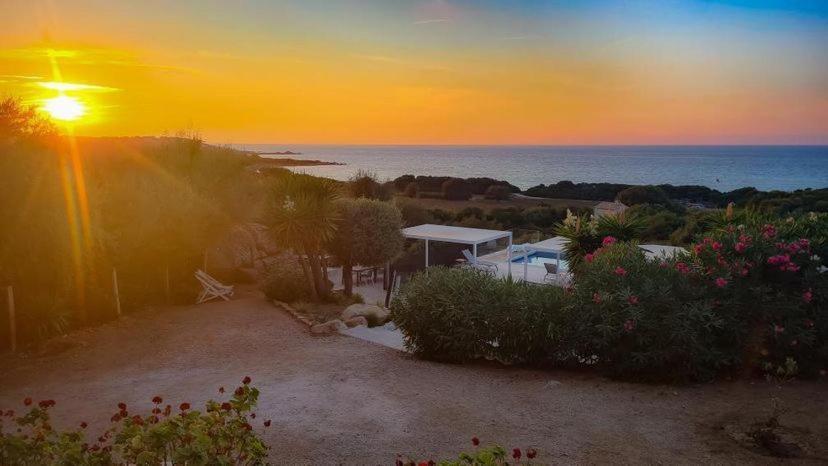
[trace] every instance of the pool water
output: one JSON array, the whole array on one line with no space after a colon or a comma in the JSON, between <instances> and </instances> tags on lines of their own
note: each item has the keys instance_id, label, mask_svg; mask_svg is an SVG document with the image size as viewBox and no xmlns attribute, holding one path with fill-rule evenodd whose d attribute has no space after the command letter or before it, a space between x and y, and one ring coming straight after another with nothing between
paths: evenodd
<instances>
[{"instance_id":1,"label":"pool water","mask_svg":"<svg viewBox=\"0 0 828 466\"><path fill-rule=\"evenodd\" d=\"M558 261L558 256L553 253L542 252L538 251L528 255L528 264L533 265L543 266L544 263L549 263L556 264ZM523 255L518 252L512 260L513 264L523 264L524 260ZM561 271L565 271L568 269L564 254L561 254L560 259L560 267Z\"/></svg>"}]
</instances>

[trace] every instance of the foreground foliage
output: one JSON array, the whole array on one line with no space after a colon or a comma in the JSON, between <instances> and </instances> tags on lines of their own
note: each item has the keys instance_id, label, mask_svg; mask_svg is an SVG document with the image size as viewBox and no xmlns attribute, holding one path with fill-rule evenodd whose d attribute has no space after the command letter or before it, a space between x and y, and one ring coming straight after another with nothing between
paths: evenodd
<instances>
[{"instance_id":1,"label":"foreground foliage","mask_svg":"<svg viewBox=\"0 0 828 466\"><path fill-rule=\"evenodd\" d=\"M252 428L259 391L250 385L250 378L246 377L226 402L207 401L204 412L191 409L189 403L182 403L176 408L164 403L160 396L152 397L153 408L149 414L143 415L130 412L126 404L120 402L111 419L112 426L100 435L87 439L88 424L84 421L78 422L79 429L60 432L51 426L50 411L56 404L53 400L45 400L35 403L28 397L23 403L28 412L20 417L12 410L0 411L0 465L61 464L109 465L114 464L194 464L258 465L266 463L267 448ZM272 421L264 420L263 425L268 427Z\"/></svg>"},{"instance_id":2,"label":"foreground foliage","mask_svg":"<svg viewBox=\"0 0 828 466\"><path fill-rule=\"evenodd\" d=\"M825 311L827 284L822 257L815 252L824 250L826 214L815 214L768 223L761 217L731 219L714 226L685 256L648 260L636 244L606 237L595 251L586 254L576 269L574 285L568 289L520 284L469 269L434 268L416 276L404 286L392 304L395 321L403 331L409 348L424 357L459 362L482 358L512 362L591 367L619 377L653 380L704 380L726 373L763 373L771 377L820 376L828 369L828 315Z\"/></svg>"}]
</instances>

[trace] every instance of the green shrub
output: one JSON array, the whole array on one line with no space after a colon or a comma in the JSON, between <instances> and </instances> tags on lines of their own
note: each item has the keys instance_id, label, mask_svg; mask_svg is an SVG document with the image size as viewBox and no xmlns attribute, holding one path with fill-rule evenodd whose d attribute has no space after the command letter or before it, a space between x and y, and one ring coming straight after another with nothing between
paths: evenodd
<instances>
[{"instance_id":1,"label":"green shrub","mask_svg":"<svg viewBox=\"0 0 828 466\"><path fill-rule=\"evenodd\" d=\"M443 182L441 187L442 197L448 200L466 200L470 199L473 193L471 188L465 180L452 178Z\"/></svg>"},{"instance_id":2,"label":"green shrub","mask_svg":"<svg viewBox=\"0 0 828 466\"><path fill-rule=\"evenodd\" d=\"M262 290L268 299L289 303L301 300L308 300L311 296L311 292L309 283L301 268L297 265L279 265L271 267L268 271L262 286Z\"/></svg>"},{"instance_id":3,"label":"green shrub","mask_svg":"<svg viewBox=\"0 0 828 466\"><path fill-rule=\"evenodd\" d=\"M37 464L75 464L98 465L123 464L204 464L257 465L266 463L268 448L253 430L252 422L255 415L250 412L256 407L259 391L251 385L248 376L226 402L207 401L204 412L191 409L189 403L181 403L176 410L170 405L162 406L163 399L156 395L152 400L154 406L150 413L139 414L132 411L123 403L119 403L117 410L111 419L112 426L103 433L86 441L86 421L77 420L78 429L61 432L52 428L49 411L56 403L52 400L45 400L35 403L28 397L23 401L27 414L18 417L13 410L0 411L0 464L11 466ZM266 427L272 423L266 419L262 424Z\"/></svg>"},{"instance_id":4,"label":"green shrub","mask_svg":"<svg viewBox=\"0 0 828 466\"><path fill-rule=\"evenodd\" d=\"M497 359L504 362L536 362L546 359L554 352L561 337L558 326L556 309L561 305L563 291L555 287L539 287L495 278L483 272L469 268L432 267L425 273L419 273L403 286L392 302L392 318L405 335L407 348L427 358L455 362L469 361L478 358Z\"/></svg>"},{"instance_id":5,"label":"green shrub","mask_svg":"<svg viewBox=\"0 0 828 466\"><path fill-rule=\"evenodd\" d=\"M485 190L484 196L486 199L499 200L508 200L511 196L511 191L509 187L504 185L491 185Z\"/></svg>"}]
</instances>

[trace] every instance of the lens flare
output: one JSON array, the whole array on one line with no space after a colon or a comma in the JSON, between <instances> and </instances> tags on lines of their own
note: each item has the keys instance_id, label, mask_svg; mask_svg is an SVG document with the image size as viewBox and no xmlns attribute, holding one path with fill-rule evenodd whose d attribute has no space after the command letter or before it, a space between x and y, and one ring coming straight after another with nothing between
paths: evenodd
<instances>
[{"instance_id":1,"label":"lens flare","mask_svg":"<svg viewBox=\"0 0 828 466\"><path fill-rule=\"evenodd\" d=\"M86 110L83 104L75 98L63 95L44 101L43 109L54 119L68 121L76 120L85 114Z\"/></svg>"}]
</instances>

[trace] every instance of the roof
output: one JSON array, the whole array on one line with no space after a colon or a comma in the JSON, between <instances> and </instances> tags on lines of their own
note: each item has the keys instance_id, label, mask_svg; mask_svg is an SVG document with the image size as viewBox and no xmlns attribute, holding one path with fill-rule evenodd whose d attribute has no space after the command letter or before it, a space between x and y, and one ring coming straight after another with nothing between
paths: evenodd
<instances>
[{"instance_id":1,"label":"roof","mask_svg":"<svg viewBox=\"0 0 828 466\"><path fill-rule=\"evenodd\" d=\"M424 224L416 226L402 229L403 236L407 238L438 241L465 244L477 244L511 236L511 231L492 230L451 226L431 224Z\"/></svg>"},{"instance_id":2,"label":"roof","mask_svg":"<svg viewBox=\"0 0 828 466\"><path fill-rule=\"evenodd\" d=\"M535 243L529 245L532 249L544 252L562 252L566 244L569 240L567 238L560 236L557 236Z\"/></svg>"},{"instance_id":3,"label":"roof","mask_svg":"<svg viewBox=\"0 0 828 466\"><path fill-rule=\"evenodd\" d=\"M666 258L675 256L679 254L687 252L687 250L680 247L663 245L651 244L643 244L638 246L643 250L648 258Z\"/></svg>"}]
</instances>

